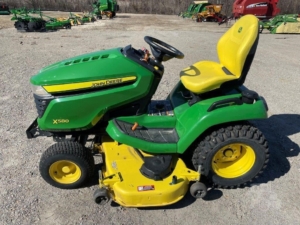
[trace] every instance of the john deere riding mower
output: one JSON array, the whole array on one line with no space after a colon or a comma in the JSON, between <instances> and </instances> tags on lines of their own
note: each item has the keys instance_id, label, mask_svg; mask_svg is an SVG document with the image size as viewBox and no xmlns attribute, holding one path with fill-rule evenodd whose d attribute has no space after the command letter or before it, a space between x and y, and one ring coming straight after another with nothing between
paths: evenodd
<instances>
[{"instance_id":1,"label":"john deere riding mower","mask_svg":"<svg viewBox=\"0 0 300 225\"><path fill-rule=\"evenodd\" d=\"M53 137L56 142L42 154L39 169L44 180L55 187L66 189L83 186L94 173L94 164L93 153L101 154L103 159L102 168L98 171L100 188L94 193L95 203L104 204L110 199L125 207L144 207L169 205L182 199L188 190L196 198L204 197L207 190L202 178L204 175L215 187L232 188L242 186L262 173L268 160L268 145L262 133L247 120L267 118L267 106L265 100L254 91L248 90L243 85L255 54L259 35L259 25L256 17L248 15L236 22L223 36L219 41L217 47L220 62L200 61L182 70L177 84L164 100L151 100L164 74L163 63L173 58L182 59L184 54L169 44L149 36L144 38L149 45L152 53L145 49L135 49L130 45L123 47L100 51L67 59L44 68L30 80L33 87L38 116L26 131L28 139L42 136Z\"/></svg>"}]
</instances>

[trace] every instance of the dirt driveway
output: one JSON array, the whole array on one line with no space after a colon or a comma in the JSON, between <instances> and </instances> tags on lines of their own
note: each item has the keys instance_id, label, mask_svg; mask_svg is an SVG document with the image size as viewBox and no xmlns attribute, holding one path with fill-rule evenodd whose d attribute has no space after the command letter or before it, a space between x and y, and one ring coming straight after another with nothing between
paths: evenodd
<instances>
[{"instance_id":1,"label":"dirt driveway","mask_svg":"<svg viewBox=\"0 0 300 225\"><path fill-rule=\"evenodd\" d=\"M269 164L264 174L249 187L243 189L227 190L212 190L204 200L195 200L189 194L177 204L162 208L139 209L133 208L122 208L113 204L108 204L102 207L95 204L92 199L92 195L97 186L97 176L83 188L75 190L61 190L53 187L44 182L39 174L38 167L40 157L43 151L53 143L51 139L42 138L28 140L24 132L37 115L29 82L30 77L35 74L43 67L54 62L83 53L132 44L135 48L148 47L142 38L147 35L153 36L175 46L186 54L183 60L173 59L165 64L165 74L154 98L165 98L179 78L179 71L187 66L200 60L212 60L217 61L216 44L221 35L228 29L225 25L220 26L212 23L201 24L173 16L119 14L114 20L105 20L56 32L40 33L22 33L15 30L9 16L0 16L0 102L1 106L0 129L0 167L2 173L0 177L0 224L120 224L152 224L273 224L300 224L300 174L299 146L300 140L300 106L299 102L300 66L300 35L273 35L265 33L261 35L258 50L245 84L248 88L256 91L267 100L269 107L269 120L254 121L268 139L271 154Z\"/></svg>"}]
</instances>

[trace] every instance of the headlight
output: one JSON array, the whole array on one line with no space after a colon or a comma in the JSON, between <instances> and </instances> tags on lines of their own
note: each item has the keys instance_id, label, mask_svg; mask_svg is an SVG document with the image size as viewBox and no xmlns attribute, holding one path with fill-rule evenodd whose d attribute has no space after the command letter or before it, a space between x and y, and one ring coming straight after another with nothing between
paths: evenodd
<instances>
[{"instance_id":1,"label":"headlight","mask_svg":"<svg viewBox=\"0 0 300 225\"><path fill-rule=\"evenodd\" d=\"M55 99L54 98L51 94L47 93L43 87L42 86L38 86L32 85L32 89L34 97L37 110L40 119L42 117L48 106L51 100Z\"/></svg>"},{"instance_id":2,"label":"headlight","mask_svg":"<svg viewBox=\"0 0 300 225\"><path fill-rule=\"evenodd\" d=\"M33 93L41 97L49 97L52 95L50 94L41 86L32 85L32 89Z\"/></svg>"}]
</instances>

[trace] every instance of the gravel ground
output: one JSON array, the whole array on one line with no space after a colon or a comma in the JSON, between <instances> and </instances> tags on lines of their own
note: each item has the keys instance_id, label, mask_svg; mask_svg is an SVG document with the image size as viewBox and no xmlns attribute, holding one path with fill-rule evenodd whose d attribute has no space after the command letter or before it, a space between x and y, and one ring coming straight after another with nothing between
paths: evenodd
<instances>
[{"instance_id":1,"label":"gravel ground","mask_svg":"<svg viewBox=\"0 0 300 225\"><path fill-rule=\"evenodd\" d=\"M204 200L194 200L189 194L180 202L167 207L146 209L122 208L113 204L108 204L102 207L95 204L92 199L93 192L97 187L97 175L84 188L73 190L60 190L45 183L39 175L38 167L40 156L53 142L48 138L39 138L32 140L26 139L25 131L37 115L28 79L48 64L83 53L132 44L135 48L148 47L142 38L146 35L154 36L176 47L186 54L183 60L174 59L165 63L166 72L155 96L156 99L165 98L179 78L179 71L187 66L200 60L217 60L216 44L221 35L228 29L225 25L220 26L210 23L200 24L174 16L142 15L119 14L114 20L105 20L56 32L42 33L20 33L13 28L8 16L0 16L0 66L0 101L1 105L0 130L0 166L2 174L0 178L0 224L155 224L300 224L299 196L300 184L300 163L299 159L300 125L299 85L300 81L300 35L272 35L267 33L261 34L258 50L245 84L248 88L256 91L267 99L269 107L269 119L255 122L265 135L269 142L270 152L270 162L264 174L249 187L232 190L212 190Z\"/></svg>"}]
</instances>

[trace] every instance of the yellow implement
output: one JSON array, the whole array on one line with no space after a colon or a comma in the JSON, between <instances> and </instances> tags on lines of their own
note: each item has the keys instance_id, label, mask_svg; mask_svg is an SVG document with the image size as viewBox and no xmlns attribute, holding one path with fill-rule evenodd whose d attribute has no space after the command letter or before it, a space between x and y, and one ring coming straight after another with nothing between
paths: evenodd
<instances>
[{"instance_id":1,"label":"yellow implement","mask_svg":"<svg viewBox=\"0 0 300 225\"><path fill-rule=\"evenodd\" d=\"M173 157L172 165L174 166L173 170L165 178L156 180L150 179L141 173L141 169L146 157L154 157L150 155L126 145L120 144L107 137L105 137L101 146L98 146L98 150L102 153L105 160L102 170L99 175L99 184L100 188L98 192L101 196L94 196L96 202L105 199L102 197L110 198L114 201L123 206L130 207L138 207L161 206L172 204L183 198L188 189L190 181L197 181L201 178L198 172L188 169L182 160L177 157ZM103 195L103 191L106 192L106 196Z\"/></svg>"}]
</instances>

